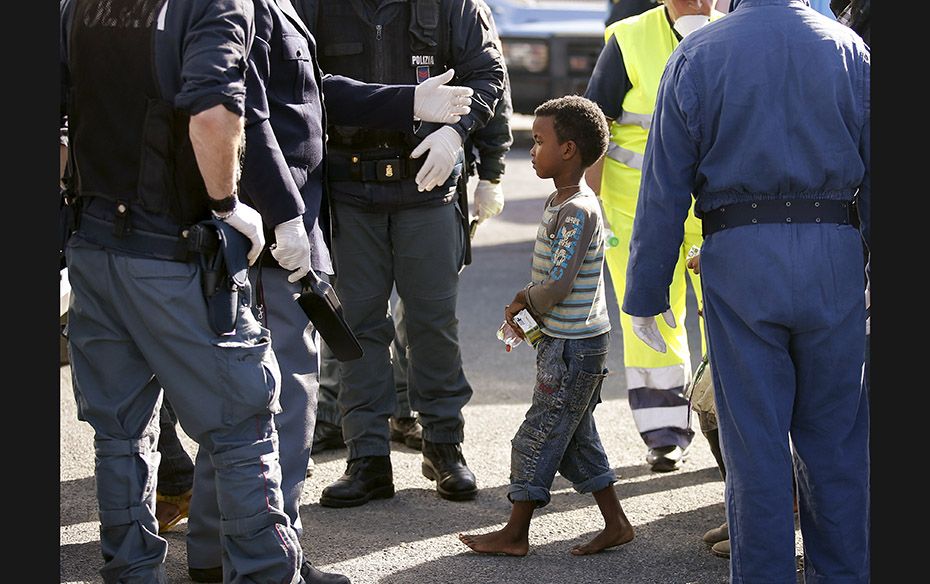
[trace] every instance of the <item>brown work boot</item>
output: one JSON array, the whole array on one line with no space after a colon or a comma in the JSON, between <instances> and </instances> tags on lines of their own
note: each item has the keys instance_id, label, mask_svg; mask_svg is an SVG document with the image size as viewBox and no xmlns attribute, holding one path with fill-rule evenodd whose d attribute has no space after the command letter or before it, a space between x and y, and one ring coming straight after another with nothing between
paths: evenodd
<instances>
[{"instance_id":1,"label":"brown work boot","mask_svg":"<svg viewBox=\"0 0 930 584\"><path fill-rule=\"evenodd\" d=\"M713 545L721 541L729 539L728 524L725 522L718 527L707 531L702 538L704 542L710 545Z\"/></svg>"},{"instance_id":2,"label":"brown work boot","mask_svg":"<svg viewBox=\"0 0 930 584\"><path fill-rule=\"evenodd\" d=\"M191 489L180 495L163 495L156 492L156 508L155 515L159 525L159 532L162 533L169 531L178 523L182 520L188 517L190 502L192 495L192 489Z\"/></svg>"},{"instance_id":3,"label":"brown work boot","mask_svg":"<svg viewBox=\"0 0 930 584\"><path fill-rule=\"evenodd\" d=\"M413 417L396 418L392 417L389 419L390 435L390 439L395 442L403 443L410 448L420 451L422 450L422 428L417 419Z\"/></svg>"},{"instance_id":4,"label":"brown work boot","mask_svg":"<svg viewBox=\"0 0 930 584\"><path fill-rule=\"evenodd\" d=\"M730 558L730 543L729 539L725 539L714 544L711 548L712 553L717 557L726 558Z\"/></svg>"}]
</instances>

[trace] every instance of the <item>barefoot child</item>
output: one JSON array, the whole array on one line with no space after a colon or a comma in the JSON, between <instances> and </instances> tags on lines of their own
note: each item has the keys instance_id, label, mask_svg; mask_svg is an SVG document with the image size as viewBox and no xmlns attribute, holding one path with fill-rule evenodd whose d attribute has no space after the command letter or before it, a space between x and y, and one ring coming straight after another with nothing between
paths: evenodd
<instances>
[{"instance_id":1,"label":"barefoot child","mask_svg":"<svg viewBox=\"0 0 930 584\"><path fill-rule=\"evenodd\" d=\"M558 470L580 493L592 493L605 521L605 529L589 542L570 550L574 555L586 555L629 542L635 534L623 511L613 487L616 480L597 433L593 412L600 399L601 385L605 377L610 325L606 305L602 272L604 252L603 223L598 199L593 192L580 186L584 171L605 153L608 141L608 127L602 111L588 99L575 95L549 100L535 109L531 158L537 176L552 179L556 189L548 198L537 234L532 263L532 282L518 292L505 310L505 320L520 334L513 316L526 307L539 324L544 336L537 346L537 373L532 405L512 442L511 475L508 497L513 506L508 523L502 530L484 534L458 534L461 541L477 552L527 555L529 526L535 509L550 503L550 487Z\"/></svg>"}]
</instances>

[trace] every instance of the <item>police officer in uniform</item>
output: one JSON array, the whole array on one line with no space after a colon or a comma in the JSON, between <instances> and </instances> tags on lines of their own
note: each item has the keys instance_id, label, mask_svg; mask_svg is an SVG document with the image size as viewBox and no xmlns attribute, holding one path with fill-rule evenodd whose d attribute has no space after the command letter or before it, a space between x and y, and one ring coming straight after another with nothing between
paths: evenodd
<instances>
[{"instance_id":1,"label":"police officer in uniform","mask_svg":"<svg viewBox=\"0 0 930 584\"><path fill-rule=\"evenodd\" d=\"M473 193L475 218L470 221L469 231L471 236L477 226L502 212L505 199L501 182L505 169L505 158L513 142L510 122L513 112L509 78L505 69L503 94L494 109L494 114L487 124L471 133L464 144L465 171L458 185L458 189L467 189L469 177L478 176L478 182ZM398 407L390 422L392 440L405 443L409 447L420 450L422 429L411 408L408 395L407 362L406 351L407 341L403 301L398 301L394 308L393 314L396 330L392 351L395 384L398 398ZM492 35L498 47L502 51L492 12L484 0L475 0L490 25Z\"/></svg>"},{"instance_id":2,"label":"police officer in uniform","mask_svg":"<svg viewBox=\"0 0 930 584\"><path fill-rule=\"evenodd\" d=\"M193 0L185 2L138 0L64 0L61 4L62 89L68 128L77 221L66 251L72 289L69 317L72 375L79 417L93 426L103 582L163 582L167 542L159 536L154 512L159 411L163 393L169 396L182 426L215 465L217 501L223 519L222 544L226 582L299 583L302 554L297 535L284 511L274 414L279 409L280 374L267 330L255 320L249 307L251 287L242 279L234 297L229 287L215 293L229 305L217 304L205 296L216 289L203 274L228 241L227 269L237 274L257 258L265 242L258 212L237 199L238 162L243 132L246 57L253 38L253 12L250 0ZM204 231L199 223L212 217L216 231ZM229 317L233 324L219 322L216 315Z\"/></svg>"},{"instance_id":3,"label":"police officer in uniform","mask_svg":"<svg viewBox=\"0 0 930 584\"><path fill-rule=\"evenodd\" d=\"M389 352L395 329L386 309L395 284L405 307L408 342L410 401L422 424L423 474L435 482L439 496L453 500L472 499L478 491L461 451L465 424L461 411L473 393L463 373L455 312L459 271L463 265L466 233L461 219L468 213L457 202L455 185L462 171L464 139L490 119L503 90L503 58L493 42L489 25L472 0L305 0L296 5L318 42L321 68L326 72L378 83L419 83L454 68L455 82L474 89L470 113L454 124L439 125L419 121L404 131L364 131L354 125L328 124L328 183L332 209L336 289L350 323L365 351L361 359L340 363L342 430L349 451L346 474L323 491L321 505L336 507L354 506L394 495L388 422L397 401Z\"/></svg>"},{"instance_id":4,"label":"police officer in uniform","mask_svg":"<svg viewBox=\"0 0 930 584\"><path fill-rule=\"evenodd\" d=\"M509 77L505 74L503 95L495 107L493 116L486 125L469 134L464 147L466 171L457 185L459 189L467 188L468 178L477 175L479 180L474 192L474 212L476 225L503 212L504 196L501 181L505 168L505 157L514 142L510 122L513 113ZM407 337L403 317L403 302L399 301L394 307L392 314L395 325L395 336L391 349L397 405L390 422L390 439L417 450L422 449L422 428L411 407L408 392L406 351ZM320 384L317 431L314 437L314 453L344 446L337 403L339 387L338 363L323 342L321 349ZM500 51L499 39L491 10L483 0L478 0L479 7L490 23L492 35Z\"/></svg>"},{"instance_id":5,"label":"police officer in uniform","mask_svg":"<svg viewBox=\"0 0 930 584\"><path fill-rule=\"evenodd\" d=\"M269 250L250 274L260 300L257 307L271 333L281 372L281 412L275 416L280 444L284 509L298 534L304 533L299 510L314 428L318 383L318 335L294 297L301 292L300 280L311 268L318 273L332 273L326 225L328 218L322 203L326 153L324 135L327 119L351 122L362 126L402 131L412 125L414 116L436 122L456 122L470 110L470 88L443 86L441 76L421 85L391 86L361 83L346 77L322 74L317 64L317 45L288 0L255 0L255 40L248 61L245 125L246 144L241 183L242 199L254 204L263 217ZM222 578L222 550L219 544L220 518L213 481L214 467L208 455L197 454L195 487L187 533L189 575L195 582L220 582ZM322 572L305 559L301 574L307 583L348 584L348 577Z\"/></svg>"}]
</instances>

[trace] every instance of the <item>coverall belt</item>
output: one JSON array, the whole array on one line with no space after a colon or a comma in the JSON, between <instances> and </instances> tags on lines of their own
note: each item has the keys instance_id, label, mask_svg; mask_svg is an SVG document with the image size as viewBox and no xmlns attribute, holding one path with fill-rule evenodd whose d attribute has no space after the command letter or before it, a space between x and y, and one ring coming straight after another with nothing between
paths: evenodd
<instances>
[{"instance_id":1,"label":"coverall belt","mask_svg":"<svg viewBox=\"0 0 930 584\"><path fill-rule=\"evenodd\" d=\"M193 261L198 253L213 253L219 248L218 236L209 229L186 229L179 235L162 234L132 229L125 235L119 236L114 233L114 223L84 213L81 217L77 233L86 235L88 239L109 249L117 249L144 256L173 261ZM198 236L189 238L192 232Z\"/></svg>"},{"instance_id":2,"label":"coverall belt","mask_svg":"<svg viewBox=\"0 0 930 584\"><path fill-rule=\"evenodd\" d=\"M729 204L703 213L702 221L702 234L705 238L711 234L723 229L746 225L764 223L815 223L850 224L854 221L851 201L802 199L800 200L769 200Z\"/></svg>"},{"instance_id":3,"label":"coverall belt","mask_svg":"<svg viewBox=\"0 0 930 584\"><path fill-rule=\"evenodd\" d=\"M330 180L339 181L370 181L385 182L398 181L403 179L414 178L424 162L424 158L411 159L405 155L392 158L373 160L362 160L357 155L350 158L341 158L331 157L327 164L327 175Z\"/></svg>"}]
</instances>

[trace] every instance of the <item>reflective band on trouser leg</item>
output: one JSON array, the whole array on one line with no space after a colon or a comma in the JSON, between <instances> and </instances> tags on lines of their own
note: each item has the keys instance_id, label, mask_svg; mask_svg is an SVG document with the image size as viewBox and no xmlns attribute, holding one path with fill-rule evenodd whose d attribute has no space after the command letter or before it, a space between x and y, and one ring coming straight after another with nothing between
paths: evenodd
<instances>
[{"instance_id":1,"label":"reflective band on trouser leg","mask_svg":"<svg viewBox=\"0 0 930 584\"><path fill-rule=\"evenodd\" d=\"M690 409L682 391L691 376L690 354L685 326L686 292L684 257L681 253L669 294L672 310L676 320L676 328L671 330L662 318L656 320L667 346L667 353L657 353L633 334L630 316L620 311L629 402L638 430L648 447L657 447L675 444L683 448L689 445L694 435L690 422ZM635 198L625 197L615 192L609 192L610 200L620 202L621 208L605 205L605 211L612 229L620 239L620 244L605 251L605 258L617 298L622 299L626 284L625 280L635 204ZM615 171L619 165L605 165L605 172ZM611 184L606 179L602 185L602 191Z\"/></svg>"},{"instance_id":2,"label":"reflective band on trouser leg","mask_svg":"<svg viewBox=\"0 0 930 584\"><path fill-rule=\"evenodd\" d=\"M290 582L299 570L302 556L299 540L284 511L277 434L270 415L251 417L233 428L213 436L213 443L234 447L210 453L215 470L215 484L220 514L224 556L223 560L226 577L233 573L244 581L269 582Z\"/></svg>"},{"instance_id":3,"label":"reflective band on trouser leg","mask_svg":"<svg viewBox=\"0 0 930 584\"><path fill-rule=\"evenodd\" d=\"M687 446L693 435L690 430L690 409L688 401L683 396L686 377L684 364L649 368L641 367L625 367L628 392L628 400L636 426L647 445L653 447L677 444L682 447Z\"/></svg>"}]
</instances>

